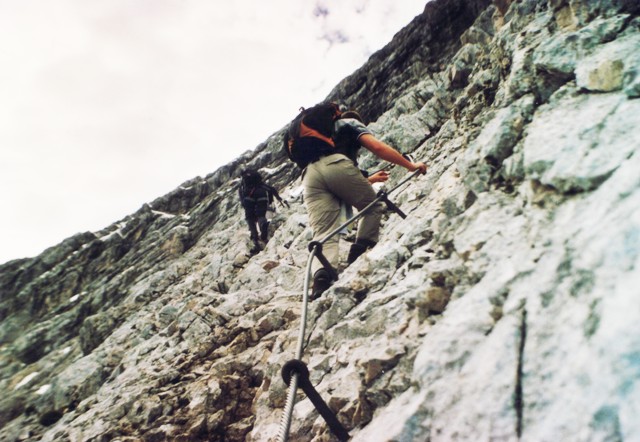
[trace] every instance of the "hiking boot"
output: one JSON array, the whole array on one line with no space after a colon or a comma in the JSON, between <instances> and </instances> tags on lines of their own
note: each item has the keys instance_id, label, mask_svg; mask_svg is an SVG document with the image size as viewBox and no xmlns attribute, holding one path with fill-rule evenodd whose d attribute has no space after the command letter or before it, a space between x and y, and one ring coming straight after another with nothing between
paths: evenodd
<instances>
[{"instance_id":1,"label":"hiking boot","mask_svg":"<svg viewBox=\"0 0 640 442\"><path fill-rule=\"evenodd\" d=\"M310 298L312 301L320 297L332 284L332 279L328 272L324 269L320 269L315 272L313 279L312 292Z\"/></svg>"},{"instance_id":2,"label":"hiking boot","mask_svg":"<svg viewBox=\"0 0 640 442\"><path fill-rule=\"evenodd\" d=\"M260 234L260 239L265 242L268 236L269 228L269 224L270 224L267 218L265 217L260 217L257 222Z\"/></svg>"},{"instance_id":3,"label":"hiking boot","mask_svg":"<svg viewBox=\"0 0 640 442\"><path fill-rule=\"evenodd\" d=\"M253 244L252 248L250 249L250 253L253 255L258 253L262 251L262 248L259 242L257 241L256 240Z\"/></svg>"},{"instance_id":4,"label":"hiking boot","mask_svg":"<svg viewBox=\"0 0 640 442\"><path fill-rule=\"evenodd\" d=\"M347 260L348 264L351 264L356 261L358 257L362 255L366 250L373 247L376 243L372 241L364 239L359 239L351 245Z\"/></svg>"}]
</instances>

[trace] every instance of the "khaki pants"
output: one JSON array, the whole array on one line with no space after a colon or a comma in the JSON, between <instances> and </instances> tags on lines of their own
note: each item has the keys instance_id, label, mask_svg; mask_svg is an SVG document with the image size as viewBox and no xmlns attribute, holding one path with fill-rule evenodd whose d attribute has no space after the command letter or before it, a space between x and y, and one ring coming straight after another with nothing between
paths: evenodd
<instances>
[{"instance_id":1,"label":"khaki pants","mask_svg":"<svg viewBox=\"0 0 640 442\"><path fill-rule=\"evenodd\" d=\"M313 230L314 240L320 241L329 233L340 225L340 202L343 201L361 211L376 198L376 194L371 185L349 158L341 154L333 154L308 165L303 173L304 201L308 212L310 224ZM359 221L356 238L377 242L379 234L381 216L385 209L384 203L380 202L369 209L365 215ZM323 253L328 260L336 270L339 262L339 234L335 236L323 244ZM313 267L313 272L320 268L321 264L318 260L314 260Z\"/></svg>"}]
</instances>

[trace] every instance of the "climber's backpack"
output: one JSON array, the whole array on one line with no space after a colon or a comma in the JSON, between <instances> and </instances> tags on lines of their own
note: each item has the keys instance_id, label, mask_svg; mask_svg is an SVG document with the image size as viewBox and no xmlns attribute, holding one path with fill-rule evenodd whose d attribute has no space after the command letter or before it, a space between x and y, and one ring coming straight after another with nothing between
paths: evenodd
<instances>
[{"instance_id":1,"label":"climber's backpack","mask_svg":"<svg viewBox=\"0 0 640 442\"><path fill-rule=\"evenodd\" d=\"M252 188L262 184L263 180L261 174L255 169L248 168L241 171L242 188Z\"/></svg>"},{"instance_id":2,"label":"climber's backpack","mask_svg":"<svg viewBox=\"0 0 640 442\"><path fill-rule=\"evenodd\" d=\"M324 156L334 152L335 146L332 138L334 130L334 121L340 117L340 111L337 103L319 103L308 109L302 108L300 113L291 123L284 137L283 149L292 161L302 168Z\"/></svg>"}]
</instances>

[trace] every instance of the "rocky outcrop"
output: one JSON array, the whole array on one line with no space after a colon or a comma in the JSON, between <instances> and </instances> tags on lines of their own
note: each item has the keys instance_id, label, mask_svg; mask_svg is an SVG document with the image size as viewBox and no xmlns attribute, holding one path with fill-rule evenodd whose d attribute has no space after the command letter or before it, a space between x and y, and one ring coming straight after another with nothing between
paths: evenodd
<instances>
[{"instance_id":1,"label":"rocky outcrop","mask_svg":"<svg viewBox=\"0 0 640 442\"><path fill-rule=\"evenodd\" d=\"M637 286L640 282L640 134L637 130L640 26L638 2L620 0L484 1L435 1L364 66L336 86L330 97L364 110L374 131L389 143L429 163L429 173L400 187L391 197L409 216L404 220L391 213L384 218L380 244L341 272L340 280L309 307L304 356L313 383L355 441L449 440L638 440L639 354ZM0 266L0 440L147 441L180 440L275 441L287 394L280 368L295 355L301 315L301 298L310 232L299 189L298 170L282 157L282 129L256 148L205 178L195 178L102 231L79 234L37 257ZM291 205L280 209L271 224L272 236L262 253L251 255L249 236L236 197L239 170L246 165L260 168ZM309 401L300 396L292 417L291 440L335 440ZM391 171L391 185L405 176L404 170ZM362 164L375 169L377 161L365 154Z\"/></svg>"},{"instance_id":2,"label":"rocky outcrop","mask_svg":"<svg viewBox=\"0 0 640 442\"><path fill-rule=\"evenodd\" d=\"M349 106L357 107L362 116L369 121L375 121L399 99L406 94L407 88L415 84L418 78L441 72L460 48L460 37L467 32L480 13L491 4L491 0L452 0L445 2L430 2L426 4L425 11L397 34L391 43L373 55L365 65L337 85L327 98L341 101Z\"/></svg>"}]
</instances>

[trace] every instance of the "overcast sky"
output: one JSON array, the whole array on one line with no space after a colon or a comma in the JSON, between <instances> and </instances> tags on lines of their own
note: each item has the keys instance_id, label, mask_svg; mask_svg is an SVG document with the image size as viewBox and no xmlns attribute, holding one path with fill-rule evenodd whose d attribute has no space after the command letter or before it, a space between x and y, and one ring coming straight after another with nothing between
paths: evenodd
<instances>
[{"instance_id":1,"label":"overcast sky","mask_svg":"<svg viewBox=\"0 0 640 442\"><path fill-rule=\"evenodd\" d=\"M36 255L78 232L100 230L195 177L209 174L247 150L251 150L294 117L298 108L320 102L340 80L354 71L424 9L426 0L126 0L0 0L0 262Z\"/></svg>"}]
</instances>

